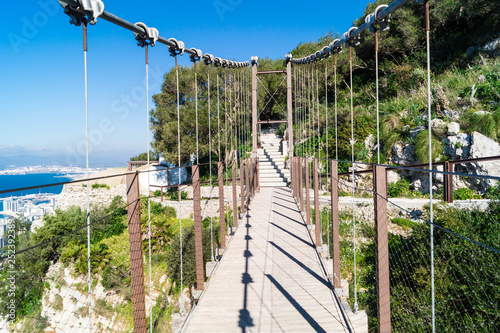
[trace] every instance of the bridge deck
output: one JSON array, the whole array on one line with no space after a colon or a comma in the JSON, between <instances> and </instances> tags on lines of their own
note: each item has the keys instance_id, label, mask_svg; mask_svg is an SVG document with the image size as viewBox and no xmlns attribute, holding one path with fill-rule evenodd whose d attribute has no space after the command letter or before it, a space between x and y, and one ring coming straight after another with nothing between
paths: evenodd
<instances>
[{"instance_id":1,"label":"bridge deck","mask_svg":"<svg viewBox=\"0 0 500 333\"><path fill-rule=\"evenodd\" d=\"M262 188L253 200L230 244L189 322L186 331L193 332L347 332L341 313L338 307L310 236L291 193L289 188Z\"/></svg>"}]
</instances>

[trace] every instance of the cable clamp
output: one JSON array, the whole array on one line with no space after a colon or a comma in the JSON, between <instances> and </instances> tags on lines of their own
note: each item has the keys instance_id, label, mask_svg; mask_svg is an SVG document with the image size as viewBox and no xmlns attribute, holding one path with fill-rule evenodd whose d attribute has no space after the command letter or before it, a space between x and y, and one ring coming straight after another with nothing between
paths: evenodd
<instances>
[{"instance_id":1,"label":"cable clamp","mask_svg":"<svg viewBox=\"0 0 500 333\"><path fill-rule=\"evenodd\" d=\"M175 57L175 56L179 55L183 55L185 50L185 45L182 41L178 41L174 38L170 38L167 40L175 45L169 46L170 55Z\"/></svg>"},{"instance_id":2,"label":"cable clamp","mask_svg":"<svg viewBox=\"0 0 500 333\"><path fill-rule=\"evenodd\" d=\"M192 48L191 49L192 52L193 50L194 54L190 55L190 58L193 63L200 61L202 57L202 51L200 49Z\"/></svg>"},{"instance_id":3,"label":"cable clamp","mask_svg":"<svg viewBox=\"0 0 500 333\"><path fill-rule=\"evenodd\" d=\"M143 29L145 33L141 34L133 32L137 41L139 46L143 47L146 45L155 46L155 44L159 37L159 33L157 29L155 28L150 28L145 24L141 22L137 22L135 25Z\"/></svg>"},{"instance_id":4,"label":"cable clamp","mask_svg":"<svg viewBox=\"0 0 500 333\"><path fill-rule=\"evenodd\" d=\"M340 41L340 39L334 39L329 45L330 52L331 54L340 53L342 52L342 44L339 43ZM337 42L338 43L340 44L336 46Z\"/></svg>"},{"instance_id":5,"label":"cable clamp","mask_svg":"<svg viewBox=\"0 0 500 333\"><path fill-rule=\"evenodd\" d=\"M369 26L369 30L370 32L381 31L385 31L389 30L389 26L391 14L390 14L386 17L382 19L380 17L380 13L389 6L385 4L377 7L374 12L370 14L365 17L365 23Z\"/></svg>"},{"instance_id":6,"label":"cable clamp","mask_svg":"<svg viewBox=\"0 0 500 333\"><path fill-rule=\"evenodd\" d=\"M68 1L58 0L59 4L64 8L64 12L71 18L70 23L76 26L80 26L84 21L92 25L96 24L97 18L103 14L105 9L104 3L100 0L74 0Z\"/></svg>"},{"instance_id":7,"label":"cable clamp","mask_svg":"<svg viewBox=\"0 0 500 333\"><path fill-rule=\"evenodd\" d=\"M222 58L218 57L215 57L214 60L214 66L217 67L222 66Z\"/></svg>"},{"instance_id":8,"label":"cable clamp","mask_svg":"<svg viewBox=\"0 0 500 333\"><path fill-rule=\"evenodd\" d=\"M325 58L325 59L330 57L330 47L328 46L324 46L326 47L323 47L321 51L322 53L322 57Z\"/></svg>"},{"instance_id":9,"label":"cable clamp","mask_svg":"<svg viewBox=\"0 0 500 333\"><path fill-rule=\"evenodd\" d=\"M345 40L346 47L347 46L358 46L360 43L361 38L359 35L355 36L353 36L353 32L357 30L359 28L355 27L351 27L348 31L343 34L343 40Z\"/></svg>"},{"instance_id":10,"label":"cable clamp","mask_svg":"<svg viewBox=\"0 0 500 333\"><path fill-rule=\"evenodd\" d=\"M214 56L212 54L206 53L202 57L206 65L209 65L214 63Z\"/></svg>"}]
</instances>

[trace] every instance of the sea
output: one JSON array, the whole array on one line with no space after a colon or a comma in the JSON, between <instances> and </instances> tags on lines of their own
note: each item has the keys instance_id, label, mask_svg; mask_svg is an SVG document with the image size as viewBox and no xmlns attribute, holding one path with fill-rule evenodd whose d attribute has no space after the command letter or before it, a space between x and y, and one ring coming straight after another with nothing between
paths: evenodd
<instances>
[{"instance_id":1,"label":"sea","mask_svg":"<svg viewBox=\"0 0 500 333\"><path fill-rule=\"evenodd\" d=\"M31 174L11 175L0 175L0 191L42 185L66 182L74 179L66 174L56 173L35 173ZM17 197L32 194L46 193L55 194L61 194L64 185L57 185L38 189L34 189L18 191L7 193L0 193L0 199L14 196ZM3 211L3 200L0 200L0 211Z\"/></svg>"}]
</instances>

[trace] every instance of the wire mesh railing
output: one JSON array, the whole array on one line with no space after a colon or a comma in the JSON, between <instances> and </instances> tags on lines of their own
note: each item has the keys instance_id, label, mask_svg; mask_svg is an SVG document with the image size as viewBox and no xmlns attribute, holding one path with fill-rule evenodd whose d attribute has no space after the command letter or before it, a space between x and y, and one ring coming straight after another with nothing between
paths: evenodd
<instances>
[{"instance_id":1,"label":"wire mesh railing","mask_svg":"<svg viewBox=\"0 0 500 333\"><path fill-rule=\"evenodd\" d=\"M213 166L217 177L212 179L212 188L209 180L201 181L190 171L185 183L176 186L162 202L159 194L139 186L140 175L154 171L140 170L101 177L92 178L95 183L101 182L101 187L90 187L90 198L99 199L91 206L88 224L84 205L85 197L80 198L82 202L65 209L56 209L54 214L44 216L43 221L35 227L22 216L9 220L5 235L6 241L0 256L1 273L2 315L5 319L0 326L1 330L17 332L33 332L51 329L57 332L106 331L128 331L139 328L136 318L142 316L143 329L158 331L174 322L180 327L184 317L180 317L181 303L188 310L196 303L201 291L205 280L211 275L215 261L220 260L225 248L226 238L234 232L233 216L244 209L240 204L247 205L256 188L255 175L257 159L239 160L242 178L227 178L224 174L232 174L231 168L220 163L206 164L188 167L202 169L202 175L209 174L208 169ZM126 178L126 187L119 185L124 195L114 197L110 205L100 192L114 193L112 188L105 188L106 181L119 177ZM85 179L62 184L81 191L86 190L80 183L87 183ZM87 257L87 228L90 229L90 256ZM150 228L149 229L147 197L151 198ZM136 302L142 302L143 315L137 313ZM196 260L195 251L201 246L201 262ZM148 242L151 242L151 267L149 263ZM157 167L156 170L174 171L179 169ZM182 221L182 244L180 240L180 221ZM179 282L181 271L183 275L182 289ZM152 287L147 289L150 272ZM237 211L234 215L232 202L236 203ZM232 194L232 188L237 189L235 198ZM184 253L181 267L180 252ZM183 198L183 192L190 195ZM198 275L205 270L206 275Z\"/></svg>"},{"instance_id":2,"label":"wire mesh railing","mask_svg":"<svg viewBox=\"0 0 500 333\"><path fill-rule=\"evenodd\" d=\"M295 157L291 185L300 208L315 230L321 229L321 241L315 243L327 265L338 297L344 297L352 309L358 306L367 313L369 331L375 331L387 326L395 332L412 332L431 331L433 327L433 306L435 330L446 332L480 331L498 332L500 323L498 313L498 287L500 283L500 247L498 235L500 204L497 187L483 188L483 196L465 188L460 179L496 180L497 176L489 176L447 171L443 163L430 171L419 166L395 166L358 163L366 169L354 172L337 173L337 161ZM430 174L435 180L432 192L441 194L431 202L426 187L416 188L412 186L425 183ZM444 202L446 190L454 194L455 203ZM430 204L434 207L434 221L429 222ZM454 178L454 185L444 183L447 176ZM478 162L497 160L496 156L478 160ZM407 179L422 179L411 186ZM473 159L453 164L476 163ZM327 174L325 166L326 162L332 166ZM433 275L435 289L430 288ZM434 229L431 247L431 225ZM431 263L431 251L435 259Z\"/></svg>"}]
</instances>

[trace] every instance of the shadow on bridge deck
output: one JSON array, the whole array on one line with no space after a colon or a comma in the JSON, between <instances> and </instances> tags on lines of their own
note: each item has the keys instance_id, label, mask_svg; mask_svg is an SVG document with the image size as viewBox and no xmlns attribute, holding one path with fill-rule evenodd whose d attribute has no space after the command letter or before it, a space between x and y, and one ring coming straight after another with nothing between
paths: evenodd
<instances>
[{"instance_id":1,"label":"shadow on bridge deck","mask_svg":"<svg viewBox=\"0 0 500 333\"><path fill-rule=\"evenodd\" d=\"M341 313L333 294L310 235L289 189L285 188L264 188L255 197L226 251L209 285L187 324L186 332L348 332Z\"/></svg>"}]
</instances>

